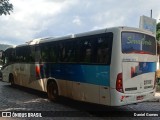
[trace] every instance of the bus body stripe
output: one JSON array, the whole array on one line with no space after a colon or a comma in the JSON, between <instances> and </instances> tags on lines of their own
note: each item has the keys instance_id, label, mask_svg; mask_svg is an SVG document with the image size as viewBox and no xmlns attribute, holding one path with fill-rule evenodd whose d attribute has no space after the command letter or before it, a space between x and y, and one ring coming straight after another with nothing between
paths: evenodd
<instances>
[{"instance_id":1,"label":"bus body stripe","mask_svg":"<svg viewBox=\"0 0 160 120\"><path fill-rule=\"evenodd\" d=\"M47 63L42 65L40 69L41 69L41 78L47 78L52 77L57 79L61 79L71 81L84 83L88 83L97 85L108 86L110 85L110 66L106 65L86 65L68 64L55 64Z\"/></svg>"}]
</instances>

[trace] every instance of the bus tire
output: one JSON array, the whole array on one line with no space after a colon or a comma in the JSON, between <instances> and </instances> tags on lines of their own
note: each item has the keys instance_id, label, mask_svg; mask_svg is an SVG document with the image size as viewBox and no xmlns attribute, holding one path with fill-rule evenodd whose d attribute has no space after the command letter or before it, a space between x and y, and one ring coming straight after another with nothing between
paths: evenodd
<instances>
[{"instance_id":1,"label":"bus tire","mask_svg":"<svg viewBox=\"0 0 160 120\"><path fill-rule=\"evenodd\" d=\"M11 84L11 86L15 86L14 78L12 74L9 75L9 80Z\"/></svg>"},{"instance_id":2,"label":"bus tire","mask_svg":"<svg viewBox=\"0 0 160 120\"><path fill-rule=\"evenodd\" d=\"M52 101L57 101L59 96L58 87L55 81L49 81L49 83L47 85L47 91L48 99Z\"/></svg>"}]
</instances>

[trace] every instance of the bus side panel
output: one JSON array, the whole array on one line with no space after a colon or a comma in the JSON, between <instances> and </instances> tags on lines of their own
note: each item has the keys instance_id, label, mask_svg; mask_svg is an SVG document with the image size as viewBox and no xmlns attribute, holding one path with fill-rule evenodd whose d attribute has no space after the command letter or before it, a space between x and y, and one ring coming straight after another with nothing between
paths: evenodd
<instances>
[{"instance_id":1,"label":"bus side panel","mask_svg":"<svg viewBox=\"0 0 160 120\"><path fill-rule=\"evenodd\" d=\"M90 84L85 83L75 82L64 80L57 80L57 81L59 88L60 95L71 98L76 100L89 102L93 103L97 103L105 105L109 105L110 104L110 100L109 87L105 86L102 86Z\"/></svg>"},{"instance_id":2,"label":"bus side panel","mask_svg":"<svg viewBox=\"0 0 160 120\"><path fill-rule=\"evenodd\" d=\"M90 65L70 64L53 64L50 63L42 65L44 67L41 67L41 74L42 78L44 77L51 78L55 78L58 84L59 90L60 95L72 98L78 100L90 102L103 104L107 104L110 103L109 87L109 83L110 67L106 65Z\"/></svg>"},{"instance_id":3,"label":"bus side panel","mask_svg":"<svg viewBox=\"0 0 160 120\"><path fill-rule=\"evenodd\" d=\"M73 86L73 82L71 81L66 81L66 96L70 98L74 97L73 96L73 88L72 90Z\"/></svg>"},{"instance_id":4,"label":"bus side panel","mask_svg":"<svg viewBox=\"0 0 160 120\"><path fill-rule=\"evenodd\" d=\"M56 79L56 82L58 85L59 90L58 88L59 92L59 95L63 96L67 96L68 91L67 90L67 85L70 85L68 82L69 81L64 80L60 80ZM67 83L68 83L69 84L67 84Z\"/></svg>"},{"instance_id":5,"label":"bus side panel","mask_svg":"<svg viewBox=\"0 0 160 120\"><path fill-rule=\"evenodd\" d=\"M2 70L2 81L7 82L9 82L9 73L12 68L11 64L10 66L6 66L5 69Z\"/></svg>"},{"instance_id":6,"label":"bus side panel","mask_svg":"<svg viewBox=\"0 0 160 120\"><path fill-rule=\"evenodd\" d=\"M20 63L19 65L19 69L18 80L20 83L20 85L27 87L28 87L29 76L30 74L29 75L30 71L30 64Z\"/></svg>"},{"instance_id":7,"label":"bus side panel","mask_svg":"<svg viewBox=\"0 0 160 120\"><path fill-rule=\"evenodd\" d=\"M72 81L64 80L56 79L56 83L57 83L59 89L57 90L59 90L59 94L60 96L64 96L69 98L73 98L73 82Z\"/></svg>"},{"instance_id":8,"label":"bus side panel","mask_svg":"<svg viewBox=\"0 0 160 120\"><path fill-rule=\"evenodd\" d=\"M111 100L110 95L110 87L108 86L100 86L100 104L106 105L110 105L110 101L111 103L110 98Z\"/></svg>"},{"instance_id":9,"label":"bus side panel","mask_svg":"<svg viewBox=\"0 0 160 120\"><path fill-rule=\"evenodd\" d=\"M111 104L109 105L113 106L117 106L120 105L119 100L120 102L120 97L119 97L120 95L118 91L116 89L116 83L117 75L120 73L122 73L122 69L121 60L122 56L121 58L121 41L120 37L121 35L120 30L117 29L114 33L113 38L112 54L111 58L110 73L110 88Z\"/></svg>"},{"instance_id":10,"label":"bus side panel","mask_svg":"<svg viewBox=\"0 0 160 120\"><path fill-rule=\"evenodd\" d=\"M16 63L12 66L14 66L13 73L14 71L14 82L15 84L24 86L22 83L22 77L21 79L22 75L21 77L20 66L22 64Z\"/></svg>"},{"instance_id":11,"label":"bus side panel","mask_svg":"<svg viewBox=\"0 0 160 120\"><path fill-rule=\"evenodd\" d=\"M90 102L95 103L99 103L99 87L98 85L94 85L90 84L77 82L73 82L73 99L77 100Z\"/></svg>"},{"instance_id":12,"label":"bus side panel","mask_svg":"<svg viewBox=\"0 0 160 120\"><path fill-rule=\"evenodd\" d=\"M26 75L27 73L27 77L28 75L29 77L27 81L27 87L42 91L47 92L47 82L48 78L43 76L41 75L43 74L39 74L37 75L36 71L36 67L39 67L40 69L41 64L30 64L29 70L28 68Z\"/></svg>"},{"instance_id":13,"label":"bus side panel","mask_svg":"<svg viewBox=\"0 0 160 120\"><path fill-rule=\"evenodd\" d=\"M14 77L15 84L30 88L42 91L46 91L47 80L46 78L42 78L41 76L38 78L36 78L36 74L35 69L36 65L34 64L18 63L18 64L16 63L12 69ZM38 65L39 67L39 64Z\"/></svg>"}]
</instances>

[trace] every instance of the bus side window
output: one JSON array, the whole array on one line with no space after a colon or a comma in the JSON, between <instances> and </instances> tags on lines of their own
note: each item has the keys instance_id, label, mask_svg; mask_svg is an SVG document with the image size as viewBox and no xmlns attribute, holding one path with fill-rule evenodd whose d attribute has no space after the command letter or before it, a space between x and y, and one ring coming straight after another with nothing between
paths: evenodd
<instances>
[{"instance_id":1,"label":"bus side window","mask_svg":"<svg viewBox=\"0 0 160 120\"><path fill-rule=\"evenodd\" d=\"M21 49L20 48L16 48L16 62L21 62L21 51L20 53Z\"/></svg>"},{"instance_id":2,"label":"bus side window","mask_svg":"<svg viewBox=\"0 0 160 120\"><path fill-rule=\"evenodd\" d=\"M40 47L39 46L35 46L35 62L41 62L41 58Z\"/></svg>"},{"instance_id":3,"label":"bus side window","mask_svg":"<svg viewBox=\"0 0 160 120\"><path fill-rule=\"evenodd\" d=\"M24 46L26 47L20 47L16 48L16 53L16 54L15 57L16 55L16 61L19 62L30 62L30 57L29 59L30 54L30 50L29 46ZM15 61L15 58L13 57L12 56L12 61ZM15 53L11 53L14 55Z\"/></svg>"},{"instance_id":4,"label":"bus side window","mask_svg":"<svg viewBox=\"0 0 160 120\"><path fill-rule=\"evenodd\" d=\"M34 46L30 46L30 51L29 58L29 62L35 62L35 47Z\"/></svg>"},{"instance_id":5,"label":"bus side window","mask_svg":"<svg viewBox=\"0 0 160 120\"><path fill-rule=\"evenodd\" d=\"M97 61L98 63L102 63L103 64L108 63L109 55L109 50L107 42L104 38L100 38L98 39L98 43L97 56Z\"/></svg>"},{"instance_id":6,"label":"bus side window","mask_svg":"<svg viewBox=\"0 0 160 120\"><path fill-rule=\"evenodd\" d=\"M80 56L80 62L85 63L90 63L91 62L92 48L92 44L90 40L86 40L82 41L80 49L81 58Z\"/></svg>"},{"instance_id":7,"label":"bus side window","mask_svg":"<svg viewBox=\"0 0 160 120\"><path fill-rule=\"evenodd\" d=\"M106 33L97 37L96 42L95 42L97 47L96 48L96 55L97 55L96 59L96 63L101 64L105 64L110 65L111 60L112 48L113 34L111 33Z\"/></svg>"},{"instance_id":8,"label":"bus side window","mask_svg":"<svg viewBox=\"0 0 160 120\"><path fill-rule=\"evenodd\" d=\"M44 47L42 48L41 49L41 58L42 62L48 61L47 60L47 47L42 46Z\"/></svg>"},{"instance_id":9,"label":"bus side window","mask_svg":"<svg viewBox=\"0 0 160 120\"><path fill-rule=\"evenodd\" d=\"M58 54L59 52L58 57L58 62L64 62L65 52L65 46L63 42L60 42L58 45Z\"/></svg>"},{"instance_id":10,"label":"bus side window","mask_svg":"<svg viewBox=\"0 0 160 120\"><path fill-rule=\"evenodd\" d=\"M24 53L25 53L25 55L24 58L25 56L24 62L29 62L27 63L31 62L31 51L30 46L26 46L26 49Z\"/></svg>"},{"instance_id":11,"label":"bus side window","mask_svg":"<svg viewBox=\"0 0 160 120\"><path fill-rule=\"evenodd\" d=\"M56 62L56 52L54 47L50 46L50 62Z\"/></svg>"},{"instance_id":12,"label":"bus side window","mask_svg":"<svg viewBox=\"0 0 160 120\"><path fill-rule=\"evenodd\" d=\"M85 55L84 62L85 62L89 63L91 60L91 48L89 48L85 50Z\"/></svg>"},{"instance_id":13,"label":"bus side window","mask_svg":"<svg viewBox=\"0 0 160 120\"><path fill-rule=\"evenodd\" d=\"M75 59L75 42L71 41L70 41L66 43L65 46L66 50L65 51L65 62L76 62Z\"/></svg>"}]
</instances>

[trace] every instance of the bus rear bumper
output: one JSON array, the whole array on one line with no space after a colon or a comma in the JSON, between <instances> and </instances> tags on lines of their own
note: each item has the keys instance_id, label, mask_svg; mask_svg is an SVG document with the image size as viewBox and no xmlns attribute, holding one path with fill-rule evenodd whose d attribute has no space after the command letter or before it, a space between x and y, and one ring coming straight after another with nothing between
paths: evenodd
<instances>
[{"instance_id":1,"label":"bus rear bumper","mask_svg":"<svg viewBox=\"0 0 160 120\"><path fill-rule=\"evenodd\" d=\"M141 102L150 100L154 99L155 95L155 90L150 91L146 92L133 94L129 94L119 93L119 92L115 90L110 90L112 91L111 93L111 97L112 101L111 102L111 106L118 106L130 104Z\"/></svg>"}]
</instances>

